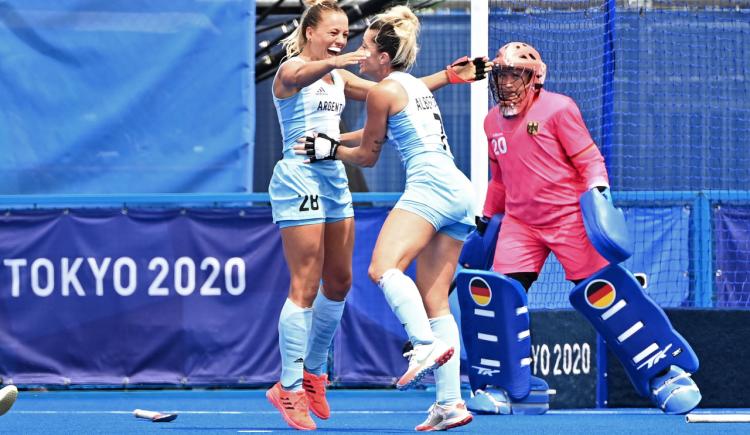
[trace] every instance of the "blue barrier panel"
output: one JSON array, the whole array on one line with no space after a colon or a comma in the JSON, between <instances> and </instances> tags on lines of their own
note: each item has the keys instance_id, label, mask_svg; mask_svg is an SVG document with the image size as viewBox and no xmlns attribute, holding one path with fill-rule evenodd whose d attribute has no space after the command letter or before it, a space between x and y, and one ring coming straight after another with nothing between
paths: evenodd
<instances>
[{"instance_id":1,"label":"blue barrier panel","mask_svg":"<svg viewBox=\"0 0 750 435\"><path fill-rule=\"evenodd\" d=\"M204 192L238 192L251 190L254 131L254 72L248 60L254 44L254 2L249 0L227 1L176 0L167 2L120 0L89 2L77 0L11 0L0 2L0 102L0 126L0 194Z\"/></svg>"},{"instance_id":2,"label":"blue barrier panel","mask_svg":"<svg viewBox=\"0 0 750 435\"><path fill-rule=\"evenodd\" d=\"M750 206L734 206L725 204L713 209L715 242L715 270L716 291L715 300L715 305L722 308L747 307L750 303L750 289L747 284L750 280L750 229Z\"/></svg>"},{"instance_id":3,"label":"blue barrier panel","mask_svg":"<svg viewBox=\"0 0 750 435\"><path fill-rule=\"evenodd\" d=\"M355 209L356 226L355 249L353 265L353 282L340 328L334 338L333 381L347 385L365 384L370 385L393 385L398 377L406 370L408 363L401 353L403 344L408 338L403 327L390 309L380 289L368 279L367 271L377 236L387 215L387 208ZM414 279L414 267L406 272Z\"/></svg>"},{"instance_id":4,"label":"blue barrier panel","mask_svg":"<svg viewBox=\"0 0 750 435\"><path fill-rule=\"evenodd\" d=\"M271 223L270 208L237 205L265 198L245 195L115 196L126 203L170 201L214 204L220 198L234 205L221 209L172 208L121 208L10 210L0 217L0 310L7 314L0 316L0 375L17 383L79 384L170 383L241 385L273 382L278 376L276 322L290 283L277 228ZM341 384L391 385L407 364L400 354L406 335L376 286L366 276L377 234L387 215L388 207L357 207L355 231L354 280L341 328L334 341L332 378ZM688 242L692 212L689 206L626 208L628 222L634 224L636 253L625 265L633 271L646 271L649 276L648 294L664 306L689 306L691 252ZM747 307L742 250L735 247L746 245L747 208L723 205L715 208L718 284L717 306ZM541 299L565 301L572 285L548 267L530 293L531 304L542 308ZM387 201L386 195L374 194L360 197ZM638 238L637 234L654 234L654 239ZM240 292L240 275L244 278L244 290ZM92 197L75 197L84 203Z\"/></svg>"}]
</instances>

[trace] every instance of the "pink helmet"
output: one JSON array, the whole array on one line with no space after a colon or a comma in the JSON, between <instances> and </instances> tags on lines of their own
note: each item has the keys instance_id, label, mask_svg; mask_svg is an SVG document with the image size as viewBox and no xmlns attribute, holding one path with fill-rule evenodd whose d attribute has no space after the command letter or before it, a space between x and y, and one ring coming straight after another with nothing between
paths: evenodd
<instances>
[{"instance_id":1,"label":"pink helmet","mask_svg":"<svg viewBox=\"0 0 750 435\"><path fill-rule=\"evenodd\" d=\"M498 51L497 56L493 61L493 69L490 79L490 87L495 103L499 104L504 116L511 117L523 112L529 105L535 92L542 88L545 80L547 67L542 60L538 51L532 46L522 42L510 42L501 47ZM501 85L501 80L510 80L507 85ZM516 79L508 78L515 75ZM518 78L524 77L522 81Z\"/></svg>"},{"instance_id":2,"label":"pink helmet","mask_svg":"<svg viewBox=\"0 0 750 435\"><path fill-rule=\"evenodd\" d=\"M535 48L523 42L509 42L498 50L497 56L493 61L494 65L528 69L534 71L534 84L537 89L542 87L546 78L547 66L542 60L541 56Z\"/></svg>"}]
</instances>

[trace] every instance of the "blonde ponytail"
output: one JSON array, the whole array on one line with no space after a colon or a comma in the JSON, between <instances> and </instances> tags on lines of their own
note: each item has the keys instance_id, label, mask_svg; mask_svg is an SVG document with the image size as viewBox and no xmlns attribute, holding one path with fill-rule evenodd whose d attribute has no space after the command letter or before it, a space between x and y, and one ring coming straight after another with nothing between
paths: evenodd
<instances>
[{"instance_id":1,"label":"blonde ponytail","mask_svg":"<svg viewBox=\"0 0 750 435\"><path fill-rule=\"evenodd\" d=\"M391 57L391 66L397 70L409 70L415 63L418 51L417 39L420 28L419 20L408 6L395 6L376 16L369 29L378 32L374 39L379 51L388 53Z\"/></svg>"}]
</instances>

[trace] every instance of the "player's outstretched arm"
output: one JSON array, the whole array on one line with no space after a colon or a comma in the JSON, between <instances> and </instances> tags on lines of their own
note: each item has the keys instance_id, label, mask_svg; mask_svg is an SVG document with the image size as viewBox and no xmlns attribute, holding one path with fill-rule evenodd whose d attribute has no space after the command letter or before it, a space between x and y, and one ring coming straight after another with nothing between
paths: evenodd
<instances>
[{"instance_id":1,"label":"player's outstretched arm","mask_svg":"<svg viewBox=\"0 0 750 435\"><path fill-rule=\"evenodd\" d=\"M492 63L487 56L471 58L465 56L454 61L444 69L430 75L420 78L427 86L431 92L449 84L470 83L475 81L484 79L492 68Z\"/></svg>"},{"instance_id":2,"label":"player's outstretched arm","mask_svg":"<svg viewBox=\"0 0 750 435\"><path fill-rule=\"evenodd\" d=\"M298 61L288 61L281 65L278 75L277 81L283 92L277 92L277 97L285 97L278 94L294 93L300 89L310 85L335 69L338 69L353 65L366 58L366 53L362 50L347 53L321 60L304 62Z\"/></svg>"},{"instance_id":3,"label":"player's outstretched arm","mask_svg":"<svg viewBox=\"0 0 750 435\"><path fill-rule=\"evenodd\" d=\"M365 101L369 90L377 84L376 82L365 79L347 70L343 69L339 71L345 82L345 86L344 90L346 98L361 101Z\"/></svg>"},{"instance_id":4,"label":"player's outstretched arm","mask_svg":"<svg viewBox=\"0 0 750 435\"><path fill-rule=\"evenodd\" d=\"M458 59L444 69L420 78L425 84L429 90L433 91L449 84L468 83L478 80L484 79L492 68L492 63L488 57L476 57L472 59L466 56ZM346 97L352 99L360 101L364 101L367 97L369 91L377 83L360 77L346 70L339 71L346 83L345 90Z\"/></svg>"}]
</instances>

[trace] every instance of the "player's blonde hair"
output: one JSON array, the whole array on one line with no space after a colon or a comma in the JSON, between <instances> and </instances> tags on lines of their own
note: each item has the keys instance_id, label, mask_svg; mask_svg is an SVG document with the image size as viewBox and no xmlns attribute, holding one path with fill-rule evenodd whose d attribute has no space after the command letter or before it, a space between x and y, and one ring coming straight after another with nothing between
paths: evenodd
<instances>
[{"instance_id":1,"label":"player's blonde hair","mask_svg":"<svg viewBox=\"0 0 750 435\"><path fill-rule=\"evenodd\" d=\"M336 2L336 0L306 0L309 7L302 15L300 19L300 25L289 35L280 42L285 49L287 57L292 57L302 52L307 42L306 29L310 27L315 28L319 23L324 12L336 12L345 13L341 7Z\"/></svg>"},{"instance_id":2,"label":"player's blonde hair","mask_svg":"<svg viewBox=\"0 0 750 435\"><path fill-rule=\"evenodd\" d=\"M417 38L420 28L419 20L408 6L395 6L376 16L369 28L377 33L373 39L379 51L388 53L391 58L391 66L396 70L409 70L415 62L418 51Z\"/></svg>"}]
</instances>

